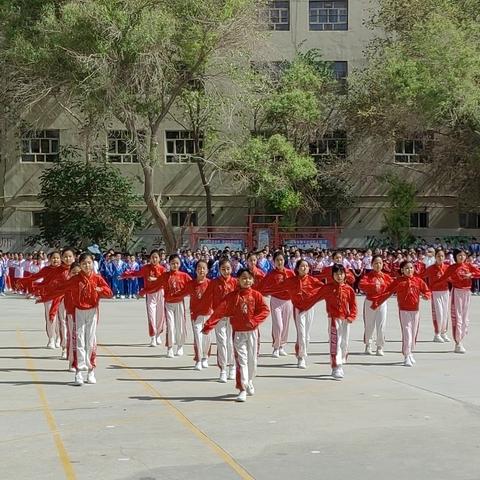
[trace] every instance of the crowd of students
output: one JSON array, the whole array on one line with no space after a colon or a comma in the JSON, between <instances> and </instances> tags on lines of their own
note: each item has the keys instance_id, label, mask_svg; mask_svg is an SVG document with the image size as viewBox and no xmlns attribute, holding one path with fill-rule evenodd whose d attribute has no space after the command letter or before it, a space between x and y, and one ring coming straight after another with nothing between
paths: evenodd
<instances>
[{"instance_id":1,"label":"crowd of students","mask_svg":"<svg viewBox=\"0 0 480 480\"><path fill-rule=\"evenodd\" d=\"M194 369L208 368L214 331L219 382L236 381L239 402L253 394L259 344L259 325L271 317L273 358L289 355L287 349L289 323L293 321L296 328L295 354L298 368L307 368L310 333L318 315L317 304L325 300L330 343L330 360L333 378L339 380L344 377L343 366L347 363L350 324L358 317L357 295L365 295L363 310L365 354L383 356L387 315L386 299L396 294L399 313L405 367L415 365L414 350L419 323L419 303L421 299L431 301L434 342L450 342L447 323L451 320L455 353L465 353L464 340L468 331L470 296L478 293L480 276L480 253L464 249L444 250L438 245L416 250L348 250L335 252L314 249L306 252L293 248L282 248L272 251L267 247L257 252L222 250L187 250L167 256L164 250L153 250L150 254L124 255L111 250L102 255L96 246L79 255L70 248L58 252L26 254L0 254L0 270L3 286L44 303L48 349L62 348L61 357L69 361L69 370L75 373L74 384L96 383L96 330L100 298L145 296L149 343L151 347L161 345L163 334L168 357L183 356L189 323L192 327L194 343Z\"/></svg>"}]
</instances>

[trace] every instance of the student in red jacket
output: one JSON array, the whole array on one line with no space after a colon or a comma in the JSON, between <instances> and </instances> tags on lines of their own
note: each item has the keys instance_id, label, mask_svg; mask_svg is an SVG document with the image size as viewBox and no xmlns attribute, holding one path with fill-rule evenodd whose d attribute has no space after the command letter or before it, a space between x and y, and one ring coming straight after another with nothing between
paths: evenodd
<instances>
[{"instance_id":1,"label":"student in red jacket","mask_svg":"<svg viewBox=\"0 0 480 480\"><path fill-rule=\"evenodd\" d=\"M210 356L211 348L211 335L203 335L201 331L205 323L212 311L211 306L212 302L210 296L206 293L211 280L207 278L208 270L208 266L207 262L203 260L198 260L196 267L196 278L187 283L183 290L175 297L180 299L189 296L190 300L189 307L194 337L194 352L195 370L202 370L202 368L208 368L208 360Z\"/></svg>"},{"instance_id":2,"label":"student in red jacket","mask_svg":"<svg viewBox=\"0 0 480 480\"><path fill-rule=\"evenodd\" d=\"M269 310L261 293L251 288L254 282L254 275L248 269L240 269L238 276L239 288L228 294L218 307L214 311L203 327L202 333L208 334L220 320L229 317L232 326L236 365L236 386L239 391L236 401L242 402L246 401L246 395L254 395L254 388L253 381L256 375L258 339L258 326L269 316Z\"/></svg>"},{"instance_id":3,"label":"student in red jacket","mask_svg":"<svg viewBox=\"0 0 480 480\"><path fill-rule=\"evenodd\" d=\"M266 275L266 273L257 266L258 258L257 253L256 255L253 251L248 255L247 260L247 267L252 274L254 278L254 282L255 284L259 284L263 279Z\"/></svg>"},{"instance_id":4,"label":"student in red jacket","mask_svg":"<svg viewBox=\"0 0 480 480\"><path fill-rule=\"evenodd\" d=\"M227 379L234 380L236 377L236 370L233 349L232 328L229 317L225 316L216 325L215 330L217 349L217 364L220 370L219 383L226 383ZM227 259L222 259L219 263L220 276L210 282L205 294L206 299L210 299L212 309L215 310L229 293L233 292L238 286L237 280L231 276L232 268L230 261Z\"/></svg>"},{"instance_id":5,"label":"student in red jacket","mask_svg":"<svg viewBox=\"0 0 480 480\"><path fill-rule=\"evenodd\" d=\"M371 308L376 309L393 294L396 292L402 333L402 352L404 356L404 366L411 367L416 363L413 354L419 327L419 302L421 297L426 300L430 299L431 293L428 287L423 280L414 275L414 266L411 261L405 260L400 265L401 276L395 279L386 290L385 292L377 296L372 297L374 301Z\"/></svg>"},{"instance_id":6,"label":"student in red jacket","mask_svg":"<svg viewBox=\"0 0 480 480\"><path fill-rule=\"evenodd\" d=\"M347 276L347 272L343 265L335 264L332 268L333 283L329 283L322 288L314 297L314 301L325 300L327 313L329 320L330 344L330 354L332 370L332 375L335 379L340 380L344 377L344 373L342 365L346 363L348 355L348 347L350 324L356 319L357 313L356 296L352 287L346 283Z\"/></svg>"},{"instance_id":7,"label":"student in red jacket","mask_svg":"<svg viewBox=\"0 0 480 480\"><path fill-rule=\"evenodd\" d=\"M466 262L468 256L466 251L457 249L454 253L455 264L449 266L441 277L431 286L434 288L443 282L447 281L452 284L451 299L451 314L453 335L455 343L455 353L465 354L466 350L463 344L464 339L467 333L469 324L469 313L472 279L476 278L480 278L480 269L474 265Z\"/></svg>"},{"instance_id":8,"label":"student in red jacket","mask_svg":"<svg viewBox=\"0 0 480 480\"><path fill-rule=\"evenodd\" d=\"M140 270L134 271L128 271L121 275L121 279L136 278L144 278L144 286L143 290L146 294L146 306L148 326L148 333L150 337L150 346L154 347L161 344L161 333L163 333L165 325L165 310L164 293L163 289L152 290L152 284L161 277L165 271L165 267L160 264L160 254L159 250L155 249L150 252L150 263L143 266Z\"/></svg>"},{"instance_id":9,"label":"student in red jacket","mask_svg":"<svg viewBox=\"0 0 480 480\"><path fill-rule=\"evenodd\" d=\"M318 301L313 295L325 284L316 277L309 275L309 265L306 260L301 259L296 262L295 271L296 276L288 278L282 283L269 289L271 295L276 295L282 292L286 292L291 300L294 308L294 317L297 333L297 341L295 347L298 368L305 369L310 337L310 331L314 316L314 309L315 305Z\"/></svg>"},{"instance_id":10,"label":"student in red jacket","mask_svg":"<svg viewBox=\"0 0 480 480\"><path fill-rule=\"evenodd\" d=\"M426 280L432 292L431 307L432 305L432 318L434 330L434 336L433 341L439 343L449 342L450 340L447 333L448 329L448 314L449 300L450 294L447 280L440 283L436 283L444 274L448 267L445 261L445 252L439 249L435 254L435 263L427 268L420 276L422 279Z\"/></svg>"},{"instance_id":11,"label":"student in red jacket","mask_svg":"<svg viewBox=\"0 0 480 480\"><path fill-rule=\"evenodd\" d=\"M185 304L183 298L178 298L177 294L183 290L191 278L187 273L180 271L181 261L179 254L173 254L169 256L169 262L170 270L162 275L156 280L152 282L150 290L153 292L163 289L165 298L166 332L166 336L167 358L174 358L173 345L176 345L176 356L184 356L183 348L186 338L186 319Z\"/></svg>"},{"instance_id":12,"label":"student in red jacket","mask_svg":"<svg viewBox=\"0 0 480 480\"><path fill-rule=\"evenodd\" d=\"M74 276L65 282L63 286L58 288L57 293L65 295L70 294L74 310L72 335L73 341L73 367L76 371L75 378L75 385L83 385L84 381L82 372L87 370L87 383L94 384L96 380L94 371L96 366L96 330L98 319L98 306L101 298L110 298L114 295L105 280L99 275L94 273L94 259L91 253L81 253L79 260L81 271L78 275Z\"/></svg>"},{"instance_id":13,"label":"student in red jacket","mask_svg":"<svg viewBox=\"0 0 480 480\"><path fill-rule=\"evenodd\" d=\"M366 294L363 311L365 332L364 332L365 354L373 355L373 334L376 328L376 353L379 357L384 355L383 349L385 344L385 334L387 314L387 304L383 303L380 307L375 310L371 308L373 296L383 293L388 286L393 282L393 278L382 270L384 266L383 260L380 255L375 255L372 260L372 264L373 269L362 278L359 285L360 289Z\"/></svg>"},{"instance_id":14,"label":"student in red jacket","mask_svg":"<svg viewBox=\"0 0 480 480\"><path fill-rule=\"evenodd\" d=\"M288 355L285 349L288 339L288 332L290 320L293 315L293 306L289 296L288 292L279 292L271 296L271 291L274 291L289 278L294 277L294 271L285 268L285 259L282 252L275 252L274 257L275 269L266 275L265 277L255 289L259 291L265 296L270 296L270 308L272 320L273 358Z\"/></svg>"},{"instance_id":15,"label":"student in red jacket","mask_svg":"<svg viewBox=\"0 0 480 480\"><path fill-rule=\"evenodd\" d=\"M350 268L345 267L344 260L343 256L341 252L334 252L332 256L333 265L323 268L320 273L314 275L317 278L323 280L327 283L334 283L332 272L333 267L336 265L342 265L346 270L346 282L351 285L354 285L355 281L355 276Z\"/></svg>"}]
</instances>

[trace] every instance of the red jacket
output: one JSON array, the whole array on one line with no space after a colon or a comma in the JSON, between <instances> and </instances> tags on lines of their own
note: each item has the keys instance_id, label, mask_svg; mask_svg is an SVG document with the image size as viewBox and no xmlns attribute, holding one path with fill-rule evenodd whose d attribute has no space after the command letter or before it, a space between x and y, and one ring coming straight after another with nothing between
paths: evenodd
<instances>
[{"instance_id":1,"label":"red jacket","mask_svg":"<svg viewBox=\"0 0 480 480\"><path fill-rule=\"evenodd\" d=\"M315 302L322 300L326 300L326 308L329 318L336 319L346 320L351 323L356 319L357 313L356 295L352 287L344 283L340 284L336 283L328 284L321 288L315 296Z\"/></svg>"},{"instance_id":2,"label":"red jacket","mask_svg":"<svg viewBox=\"0 0 480 480\"><path fill-rule=\"evenodd\" d=\"M205 294L206 296L206 301L210 301L211 307L214 309L223 301L227 294L231 293L238 288L238 283L236 279L231 276L225 279L223 276L221 276L211 281L209 285Z\"/></svg>"},{"instance_id":3,"label":"red jacket","mask_svg":"<svg viewBox=\"0 0 480 480\"><path fill-rule=\"evenodd\" d=\"M164 288L165 301L169 303L179 303L181 300L178 295L192 279L187 273L179 271L170 271L165 273L158 278L154 282L150 282L149 288L151 291L146 293L152 293L161 289Z\"/></svg>"},{"instance_id":4,"label":"red jacket","mask_svg":"<svg viewBox=\"0 0 480 480\"><path fill-rule=\"evenodd\" d=\"M465 263L456 263L452 265L448 266L445 272L442 277L435 282L432 286L433 288L437 284L445 281L449 281L454 288L461 289L470 290L472 282L472 278L480 278L480 268L476 267L470 263L463 262Z\"/></svg>"},{"instance_id":5,"label":"red jacket","mask_svg":"<svg viewBox=\"0 0 480 480\"><path fill-rule=\"evenodd\" d=\"M204 281L200 282L196 279L190 281L186 285L175 297L174 300L179 301L185 297L190 295L190 305L191 319L194 320L200 315L205 316L211 314L211 298L205 294L211 281L207 277Z\"/></svg>"},{"instance_id":6,"label":"red jacket","mask_svg":"<svg viewBox=\"0 0 480 480\"><path fill-rule=\"evenodd\" d=\"M61 286L58 287L57 291L58 295L65 295L70 292L73 305L74 305L75 309L86 310L97 307L101 298L111 298L113 295L111 289L101 275L93 273L88 276L82 271L78 275L74 276L68 280Z\"/></svg>"},{"instance_id":7,"label":"red jacket","mask_svg":"<svg viewBox=\"0 0 480 480\"><path fill-rule=\"evenodd\" d=\"M395 280L389 275L381 271L376 273L373 269L372 271L363 276L359 284L359 288L365 293L368 300L372 300L372 297L376 295L380 294Z\"/></svg>"},{"instance_id":8,"label":"red jacket","mask_svg":"<svg viewBox=\"0 0 480 480\"><path fill-rule=\"evenodd\" d=\"M276 287L270 289L270 293L274 296L277 296L277 293L286 292L291 300L294 307L301 311L305 311L311 308L318 300L314 298L314 294L316 294L320 288L324 286L324 283L316 277L306 275L302 277L298 276L290 277Z\"/></svg>"},{"instance_id":9,"label":"red jacket","mask_svg":"<svg viewBox=\"0 0 480 480\"><path fill-rule=\"evenodd\" d=\"M448 267L449 266L443 263L440 265L434 264L428 267L423 273L423 274L419 276L423 279L428 281L428 285L431 291L448 291L448 281L444 281L438 282L438 281L444 274Z\"/></svg>"},{"instance_id":10,"label":"red jacket","mask_svg":"<svg viewBox=\"0 0 480 480\"><path fill-rule=\"evenodd\" d=\"M255 266L253 267L253 271L250 269L249 269L251 272L254 278L254 284L257 284L261 282L266 275L264 271L263 271L259 268Z\"/></svg>"},{"instance_id":11,"label":"red jacket","mask_svg":"<svg viewBox=\"0 0 480 480\"><path fill-rule=\"evenodd\" d=\"M277 293L274 294L275 297L282 300L289 300L290 297L287 291L279 292L277 287L285 282L286 279L296 276L292 270L286 268L282 270L275 268L274 270L267 274L257 287L254 284L254 288L264 295L266 296L271 295L271 291L276 291Z\"/></svg>"},{"instance_id":12,"label":"red jacket","mask_svg":"<svg viewBox=\"0 0 480 480\"><path fill-rule=\"evenodd\" d=\"M159 264L155 265L151 264L143 265L141 269L137 271L127 271L122 274L120 278L124 279L129 278L144 278L144 286L142 291L146 293L153 293L160 289L153 286L154 281L149 280L150 277L160 278L165 271L165 267ZM153 288L157 289L152 290Z\"/></svg>"},{"instance_id":13,"label":"red jacket","mask_svg":"<svg viewBox=\"0 0 480 480\"><path fill-rule=\"evenodd\" d=\"M372 298L373 301L372 308L376 308L390 297L393 293L397 293L397 299L399 310L408 311L417 311L419 307L420 295L427 299L431 298L431 293L428 287L423 280L416 276L410 277L402 276L394 280L394 281L386 290L385 292Z\"/></svg>"},{"instance_id":14,"label":"red jacket","mask_svg":"<svg viewBox=\"0 0 480 480\"><path fill-rule=\"evenodd\" d=\"M331 284L335 282L334 281L332 273L332 267L334 266L329 266L324 268L321 272L315 274L315 277L321 280L325 280L327 284ZM355 277L351 270L352 269L345 268L346 274L346 282L349 284L354 284L355 282Z\"/></svg>"},{"instance_id":15,"label":"red jacket","mask_svg":"<svg viewBox=\"0 0 480 480\"><path fill-rule=\"evenodd\" d=\"M251 331L256 329L268 316L270 311L266 304L262 295L257 291L251 288L239 289L229 293L212 314L205 324L203 329L203 333L207 333L212 330L219 321L225 317L229 317L233 331Z\"/></svg>"}]
</instances>

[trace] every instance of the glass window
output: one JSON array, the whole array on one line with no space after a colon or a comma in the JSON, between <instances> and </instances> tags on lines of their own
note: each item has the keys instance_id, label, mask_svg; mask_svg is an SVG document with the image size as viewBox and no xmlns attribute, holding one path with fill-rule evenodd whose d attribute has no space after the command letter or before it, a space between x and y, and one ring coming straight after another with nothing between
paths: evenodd
<instances>
[{"instance_id":1,"label":"glass window","mask_svg":"<svg viewBox=\"0 0 480 480\"><path fill-rule=\"evenodd\" d=\"M274 0L270 1L267 7L267 21L270 30L281 31L288 31L290 28L290 4L289 0Z\"/></svg>"},{"instance_id":2,"label":"glass window","mask_svg":"<svg viewBox=\"0 0 480 480\"><path fill-rule=\"evenodd\" d=\"M345 131L333 131L326 134L315 142L310 144L310 155L319 163L323 162L331 158L343 159L346 158L347 152L347 136Z\"/></svg>"},{"instance_id":3,"label":"glass window","mask_svg":"<svg viewBox=\"0 0 480 480\"><path fill-rule=\"evenodd\" d=\"M311 31L344 31L348 30L348 0L335 0L331 1L317 0L309 0L309 25Z\"/></svg>"},{"instance_id":4,"label":"glass window","mask_svg":"<svg viewBox=\"0 0 480 480\"><path fill-rule=\"evenodd\" d=\"M59 135L60 137L59 130L25 130L21 132L21 161L25 163L38 162L42 163L47 162L53 162L58 160L59 156Z\"/></svg>"},{"instance_id":5,"label":"glass window","mask_svg":"<svg viewBox=\"0 0 480 480\"><path fill-rule=\"evenodd\" d=\"M193 136L193 132L189 131L165 131L166 151L166 163L189 163L192 161L192 157L198 154ZM199 148L203 149L203 138L201 138L199 142Z\"/></svg>"},{"instance_id":6,"label":"glass window","mask_svg":"<svg viewBox=\"0 0 480 480\"><path fill-rule=\"evenodd\" d=\"M410 219L410 227L415 228L428 228L429 226L429 213L427 212L415 212L411 214Z\"/></svg>"},{"instance_id":7,"label":"glass window","mask_svg":"<svg viewBox=\"0 0 480 480\"><path fill-rule=\"evenodd\" d=\"M126 130L109 130L107 133L107 161L114 163L138 163L138 158L137 149L134 141L130 133ZM143 142L145 138L145 132L143 131L138 132L141 141Z\"/></svg>"},{"instance_id":8,"label":"glass window","mask_svg":"<svg viewBox=\"0 0 480 480\"><path fill-rule=\"evenodd\" d=\"M197 217L197 212L187 211L172 211L171 214L171 222L172 226L177 227L181 227L193 225L194 226L198 226Z\"/></svg>"}]
</instances>

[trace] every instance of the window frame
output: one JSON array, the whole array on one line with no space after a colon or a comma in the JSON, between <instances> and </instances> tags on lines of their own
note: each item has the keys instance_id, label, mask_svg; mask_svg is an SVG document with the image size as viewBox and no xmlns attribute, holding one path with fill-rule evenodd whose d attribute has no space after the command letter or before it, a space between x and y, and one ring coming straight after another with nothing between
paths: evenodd
<instances>
[{"instance_id":1,"label":"window frame","mask_svg":"<svg viewBox=\"0 0 480 480\"><path fill-rule=\"evenodd\" d=\"M309 31L320 32L332 32L349 31L349 0L309 0L308 11L308 19ZM320 21L322 13L320 12L324 12L325 18L326 21ZM333 14L337 16L338 21L331 21ZM344 28L335 28L336 25L344 26ZM345 21L340 21L341 17L346 17ZM332 28L327 28L324 26L329 26ZM316 20L312 21L315 16ZM337 4L345 4L344 6Z\"/></svg>"},{"instance_id":2,"label":"window frame","mask_svg":"<svg viewBox=\"0 0 480 480\"><path fill-rule=\"evenodd\" d=\"M480 212L459 212L459 227L465 229L480 229ZM473 222L471 221L473 218Z\"/></svg>"},{"instance_id":3,"label":"window frame","mask_svg":"<svg viewBox=\"0 0 480 480\"><path fill-rule=\"evenodd\" d=\"M106 133L106 159L108 163L119 165L119 164L132 165L139 164L138 154L135 150L134 146L132 150L129 149L129 145L130 141L128 137L128 130L122 129L109 129ZM121 141L125 143L126 148L124 153L120 152L110 153L110 142L115 142L118 150L118 146ZM147 132L143 131L138 131L138 135L145 137ZM115 161L111 159L115 157L119 157L121 161ZM115 137L110 135L115 132L121 136ZM124 160L128 157L132 158L129 162ZM121 134L125 134L123 138ZM135 156L136 160L133 160Z\"/></svg>"},{"instance_id":4,"label":"window frame","mask_svg":"<svg viewBox=\"0 0 480 480\"><path fill-rule=\"evenodd\" d=\"M290 31L291 27L290 25L291 21L291 9L290 0L270 0L266 7L266 19L269 31L285 32ZM282 12L285 12L286 10L287 22L277 21L279 22L272 22L272 12L276 12L278 14L278 18L282 21ZM277 28L277 24L281 26L286 25L286 28ZM279 4L284 4L284 5L280 6ZM287 7L284 6L286 3Z\"/></svg>"},{"instance_id":5,"label":"window frame","mask_svg":"<svg viewBox=\"0 0 480 480\"><path fill-rule=\"evenodd\" d=\"M164 156L165 164L170 165L175 165L190 164L195 163L195 159L191 157L198 156L198 152L195 152L195 148L193 136L192 131L188 130L173 130L169 129L165 131L164 137L165 141L165 154ZM187 149L187 141L192 142L192 153L177 153L177 142L184 141L184 151L188 150ZM183 158L186 160L178 161L169 161L168 159L169 157L175 158L176 157ZM180 136L177 138L169 138L167 134L172 134L177 132ZM169 142L173 142L174 148L174 152L169 152ZM203 135L200 141L200 148L203 148ZM191 136L187 137L182 137L182 133L184 135L188 133Z\"/></svg>"},{"instance_id":6,"label":"window frame","mask_svg":"<svg viewBox=\"0 0 480 480\"><path fill-rule=\"evenodd\" d=\"M397 138L395 142L394 153L394 163L401 165L409 165L414 164L419 165L431 163L431 158L434 138L432 133L425 132L424 133L414 134L410 137L406 138ZM420 152L417 151L417 143L422 142L422 146ZM407 144L412 144L412 152L407 151ZM398 152L398 146L401 142L403 152ZM408 161L399 160L406 157Z\"/></svg>"},{"instance_id":7,"label":"window frame","mask_svg":"<svg viewBox=\"0 0 480 480\"><path fill-rule=\"evenodd\" d=\"M310 143L309 148L309 155L314 159L316 163L320 163L326 160L331 159L345 160L348 155L348 138L347 131L343 130L334 130L329 132L325 132L323 136L318 138L315 142ZM344 144L344 152L339 152L339 145L342 141ZM322 142L324 145L324 154L319 147ZM336 145L335 151L332 151L331 146ZM312 147L316 148L318 152L312 152Z\"/></svg>"},{"instance_id":8,"label":"window frame","mask_svg":"<svg viewBox=\"0 0 480 480\"><path fill-rule=\"evenodd\" d=\"M426 211L415 211L417 212L412 212L410 215L410 228L421 229L426 228L430 228L430 215L429 217L430 212ZM422 216L424 216L424 221L422 221ZM416 221L413 220L416 219Z\"/></svg>"},{"instance_id":9,"label":"window frame","mask_svg":"<svg viewBox=\"0 0 480 480\"><path fill-rule=\"evenodd\" d=\"M195 210L170 210L170 219L172 227L176 227L181 228L192 226L198 226L198 212ZM185 225L185 222L188 217L190 214L190 223L187 225ZM174 215L178 216L174 222ZM183 222L181 221L183 216Z\"/></svg>"},{"instance_id":10,"label":"window frame","mask_svg":"<svg viewBox=\"0 0 480 480\"><path fill-rule=\"evenodd\" d=\"M20 162L27 164L42 164L53 163L59 160L60 149L61 145L61 136L60 129L44 129L40 130L32 129L23 129L20 133ZM48 152L43 152L44 142L48 142ZM57 145L57 150L55 151L52 146L55 141ZM44 156L45 160L37 160L39 156ZM32 146L33 142L37 142L38 147ZM28 152L24 147L28 141ZM26 160L25 157L33 157L33 159ZM38 149L38 152L34 151Z\"/></svg>"}]
</instances>

